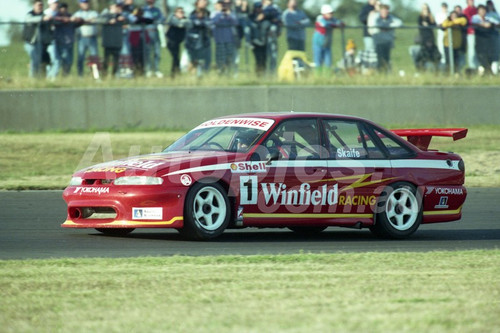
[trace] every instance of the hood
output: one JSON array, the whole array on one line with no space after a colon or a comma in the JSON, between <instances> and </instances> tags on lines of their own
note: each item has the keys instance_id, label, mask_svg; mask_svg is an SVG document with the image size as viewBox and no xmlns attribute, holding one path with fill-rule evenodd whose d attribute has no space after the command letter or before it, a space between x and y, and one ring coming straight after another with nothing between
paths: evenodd
<instances>
[{"instance_id":1,"label":"hood","mask_svg":"<svg viewBox=\"0 0 500 333\"><path fill-rule=\"evenodd\" d=\"M160 176L172 171L178 171L194 167L205 166L224 163L230 163L235 161L244 159L246 154L230 152L210 151L195 151L193 152L174 152L143 155L102 163L80 170L73 175L76 177L80 177L84 179L114 179L124 176Z\"/></svg>"}]
</instances>

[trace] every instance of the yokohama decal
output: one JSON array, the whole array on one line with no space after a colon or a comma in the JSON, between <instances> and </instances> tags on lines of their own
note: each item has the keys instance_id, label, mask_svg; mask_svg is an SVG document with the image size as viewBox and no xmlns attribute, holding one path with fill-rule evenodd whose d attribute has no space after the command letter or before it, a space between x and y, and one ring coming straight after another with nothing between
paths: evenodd
<instances>
[{"instance_id":1,"label":"yokohama decal","mask_svg":"<svg viewBox=\"0 0 500 333\"><path fill-rule=\"evenodd\" d=\"M109 192L109 187L77 187L73 193L82 195L83 194L97 194L99 195L104 194L108 194Z\"/></svg>"}]
</instances>

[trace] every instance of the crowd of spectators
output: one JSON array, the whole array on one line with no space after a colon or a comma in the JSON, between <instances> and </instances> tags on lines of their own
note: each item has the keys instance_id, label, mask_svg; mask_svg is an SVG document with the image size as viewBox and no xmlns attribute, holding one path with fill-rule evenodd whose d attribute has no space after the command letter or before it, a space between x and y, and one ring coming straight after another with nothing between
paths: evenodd
<instances>
[{"instance_id":1,"label":"crowd of spectators","mask_svg":"<svg viewBox=\"0 0 500 333\"><path fill-rule=\"evenodd\" d=\"M460 72L462 68L467 67L467 72L475 72L476 70L480 73L498 74L500 50L500 39L498 31L500 19L493 2L489 0L485 4L481 4L476 7L474 0L466 0L466 7L456 6L450 11L447 3L443 2L439 13L435 17L428 6L424 5L418 19L419 30L418 47L413 53L416 67L421 70L438 70L444 66L448 71L452 63L456 73ZM438 32L436 41L434 34L436 28Z\"/></svg>"},{"instance_id":2,"label":"crowd of spectators","mask_svg":"<svg viewBox=\"0 0 500 333\"><path fill-rule=\"evenodd\" d=\"M88 67L95 77L106 75L117 77L130 77L140 75L162 78L164 74L160 70L162 48L166 48L173 60L169 76L176 77L184 68L200 77L212 69L212 48L215 47L215 68L220 75L237 75L242 45L254 53L257 75L276 72L278 61L278 38L285 30L288 50L303 52L307 49L306 28L315 26L311 42L314 63L318 71L329 73L332 66L332 30L345 27L344 22L336 17L332 5L324 4L314 22L297 6L297 0L289 0L284 12L271 0L263 0L250 3L246 0L219 0L211 6L207 0L196 0L192 13L185 13L182 7L175 8L167 18L157 6L155 0L114 0L100 13L91 8L89 0L78 0L79 9L74 13L69 12L67 3L57 0L48 0L45 11L42 0L34 0L32 10L27 14L23 31L26 51L30 58L30 76L54 79L59 75L66 76L70 74L76 49L77 73L83 77ZM418 71L441 71L453 65L457 73L467 65L468 70L497 74L500 49L500 37L497 29L500 24L500 18L491 0L476 7L473 0L466 0L467 7L456 6L450 11L447 4L443 3L438 14L434 16L428 5L424 5L417 20L419 31L410 53ZM377 71L387 73L391 71L391 53L395 39L395 29L402 26L403 22L391 13L389 5L376 0L368 0L358 16L363 28L363 48L357 52L353 39L346 42L346 54L339 64L349 73ZM99 39L103 55L99 55Z\"/></svg>"}]
</instances>

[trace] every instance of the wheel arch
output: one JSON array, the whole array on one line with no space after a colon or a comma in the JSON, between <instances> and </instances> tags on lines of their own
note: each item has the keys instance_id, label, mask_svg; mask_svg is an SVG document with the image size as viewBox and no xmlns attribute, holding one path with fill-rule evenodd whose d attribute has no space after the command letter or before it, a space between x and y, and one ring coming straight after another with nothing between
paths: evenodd
<instances>
[{"instance_id":1,"label":"wheel arch","mask_svg":"<svg viewBox=\"0 0 500 333\"><path fill-rule=\"evenodd\" d=\"M236 194L229 184L224 178L214 177L205 177L197 180L190 185L188 192L197 184L201 183L204 184L209 184L216 183L220 185L226 192L228 199L230 203L231 215L231 224L236 220L236 214L237 210L236 203ZM186 205L186 200L183 204Z\"/></svg>"}]
</instances>

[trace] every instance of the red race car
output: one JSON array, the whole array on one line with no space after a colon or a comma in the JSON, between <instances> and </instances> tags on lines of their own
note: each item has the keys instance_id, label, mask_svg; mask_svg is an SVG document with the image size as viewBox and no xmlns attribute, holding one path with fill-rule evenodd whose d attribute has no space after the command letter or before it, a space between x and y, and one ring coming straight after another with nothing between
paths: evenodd
<instances>
[{"instance_id":1,"label":"red race car","mask_svg":"<svg viewBox=\"0 0 500 333\"><path fill-rule=\"evenodd\" d=\"M466 136L467 129L410 129L389 131L365 119L350 116L286 112L288 113L261 113L229 116L206 121L186 134L160 153L135 157L104 163L76 172L62 195L68 206L67 219L62 226L69 228L94 228L109 235L124 235L138 228L175 228L189 239L209 239L219 236L228 228L257 227L287 227L293 231L306 233L319 232L330 226L368 228L377 235L390 238L406 238L416 231L420 224L459 220L466 195L463 160L456 154L427 150L432 136L449 136L456 140Z\"/></svg>"}]
</instances>

